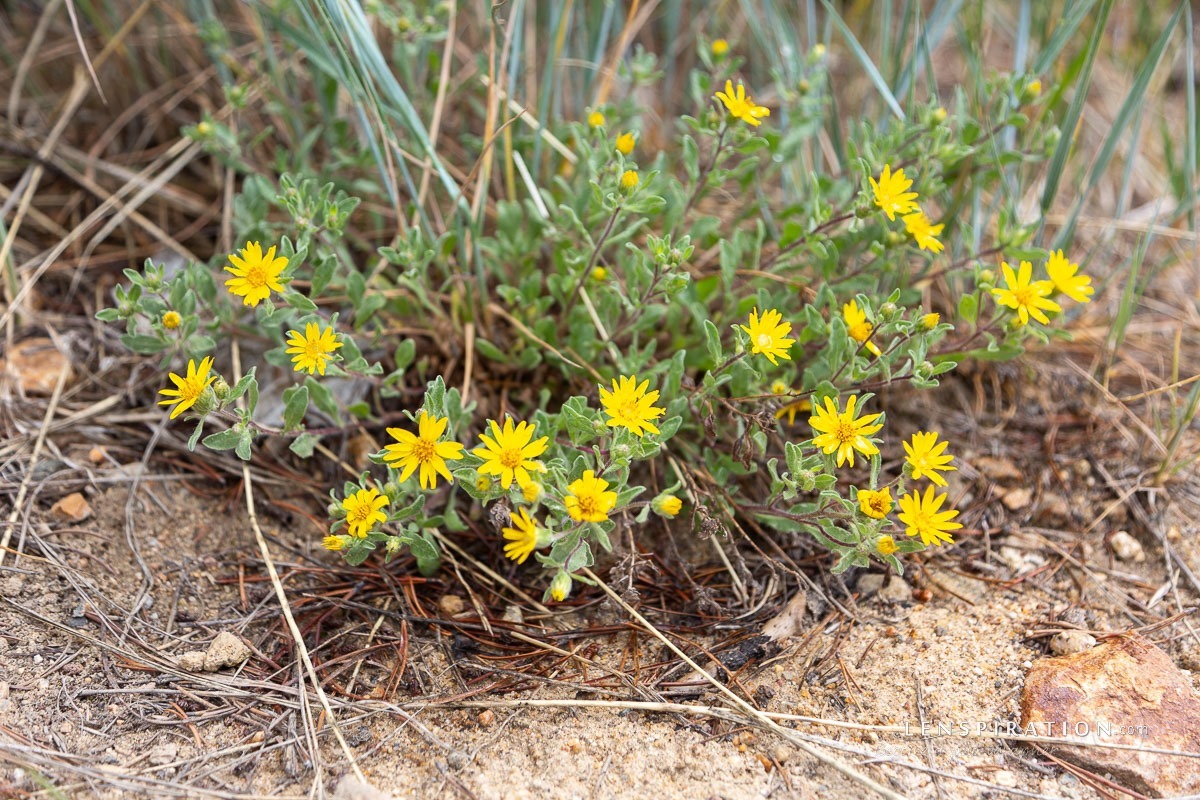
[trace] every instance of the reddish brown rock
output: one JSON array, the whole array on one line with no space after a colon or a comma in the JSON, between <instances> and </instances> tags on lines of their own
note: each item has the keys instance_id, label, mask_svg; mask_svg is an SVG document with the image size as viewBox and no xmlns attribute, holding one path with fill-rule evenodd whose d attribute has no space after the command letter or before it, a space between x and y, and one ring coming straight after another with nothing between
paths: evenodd
<instances>
[{"instance_id":1,"label":"reddish brown rock","mask_svg":"<svg viewBox=\"0 0 1200 800\"><path fill-rule=\"evenodd\" d=\"M1115 637L1092 649L1072 655L1038 660L1027 674L1021 702L1022 726L1025 732L1065 739L1200 753L1200 700L1193 692L1189 680L1162 650L1138 636ZM1107 773L1126 788L1156 797L1167 797L1200 792L1200 766L1196 759L1134 750L1068 746L1054 748L1056 756L1103 775Z\"/></svg>"},{"instance_id":2,"label":"reddish brown rock","mask_svg":"<svg viewBox=\"0 0 1200 800\"><path fill-rule=\"evenodd\" d=\"M57 518L66 521L79 523L92 516L92 509L82 494L77 492L66 496L57 501L50 509L50 513Z\"/></svg>"},{"instance_id":3,"label":"reddish brown rock","mask_svg":"<svg viewBox=\"0 0 1200 800\"><path fill-rule=\"evenodd\" d=\"M14 345L6 359L0 359L0 377L20 387L21 392L26 395L51 395L63 373L64 386L70 385L74 377L70 361L48 338L38 337L24 340Z\"/></svg>"}]
</instances>

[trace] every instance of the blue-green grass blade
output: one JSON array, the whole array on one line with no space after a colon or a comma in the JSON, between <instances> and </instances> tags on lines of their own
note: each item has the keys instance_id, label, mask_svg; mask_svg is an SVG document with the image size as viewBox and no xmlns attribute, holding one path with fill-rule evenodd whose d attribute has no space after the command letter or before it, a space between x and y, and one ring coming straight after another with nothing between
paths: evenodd
<instances>
[{"instance_id":1,"label":"blue-green grass blade","mask_svg":"<svg viewBox=\"0 0 1200 800\"><path fill-rule=\"evenodd\" d=\"M1041 200L1041 207L1043 214L1049 209L1057 195L1064 169L1074 141L1074 132L1081 116L1090 86L1092 71L1096 56L1104 39L1104 30L1113 5L1113 0L1103 0L1092 34L1082 58L1082 67L1080 75L1073 84L1074 96L1063 119L1062 126L1063 134L1051 159Z\"/></svg>"},{"instance_id":2,"label":"blue-green grass blade","mask_svg":"<svg viewBox=\"0 0 1200 800\"><path fill-rule=\"evenodd\" d=\"M822 0L823 4L835 25L842 34L856 59L884 101L895 116L901 120L905 120L906 116L882 75L870 57L833 6L828 0Z\"/></svg>"},{"instance_id":3,"label":"blue-green grass blade","mask_svg":"<svg viewBox=\"0 0 1200 800\"><path fill-rule=\"evenodd\" d=\"M1141 112L1147 96L1146 91L1179 22L1184 7L1181 3L1164 27L1159 36L1148 52L1136 74L1130 90L1113 121L1103 144L1092 164L1083 190L1055 239L1054 247L1062 247L1071 240L1083 205L1083 200L1090 195L1105 174L1115 154L1116 148L1130 122ZM1047 205L1043 198L1043 209Z\"/></svg>"}]
</instances>

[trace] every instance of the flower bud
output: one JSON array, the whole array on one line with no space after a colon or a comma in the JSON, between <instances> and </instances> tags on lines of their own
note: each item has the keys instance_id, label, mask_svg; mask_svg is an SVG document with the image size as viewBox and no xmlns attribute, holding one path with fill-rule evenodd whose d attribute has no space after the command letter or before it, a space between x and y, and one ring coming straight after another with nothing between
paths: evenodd
<instances>
[{"instance_id":1,"label":"flower bud","mask_svg":"<svg viewBox=\"0 0 1200 800\"><path fill-rule=\"evenodd\" d=\"M569 596L572 586L572 579L570 574L565 571L559 571L554 577L550 586L549 591L551 598L557 602L561 602Z\"/></svg>"},{"instance_id":2,"label":"flower bud","mask_svg":"<svg viewBox=\"0 0 1200 800\"><path fill-rule=\"evenodd\" d=\"M625 132L618 137L615 144L615 149L621 154L627 156L632 152L636 143L635 135L631 132Z\"/></svg>"},{"instance_id":3,"label":"flower bud","mask_svg":"<svg viewBox=\"0 0 1200 800\"><path fill-rule=\"evenodd\" d=\"M225 402L228 398L232 389L223 377L218 376L209 387L220 401Z\"/></svg>"},{"instance_id":4,"label":"flower bud","mask_svg":"<svg viewBox=\"0 0 1200 800\"><path fill-rule=\"evenodd\" d=\"M947 110L943 107L939 107L933 110L930 115L930 121L932 125L939 125L946 121L947 115Z\"/></svg>"},{"instance_id":5,"label":"flower bud","mask_svg":"<svg viewBox=\"0 0 1200 800\"><path fill-rule=\"evenodd\" d=\"M980 271L978 280L980 288L987 290L991 289L994 285L995 281L995 274L993 270L989 269L984 269Z\"/></svg>"},{"instance_id":6,"label":"flower bud","mask_svg":"<svg viewBox=\"0 0 1200 800\"><path fill-rule=\"evenodd\" d=\"M665 518L673 518L677 516L682 508L682 502L680 498L670 493L663 493L654 498L651 504L652 510L659 515Z\"/></svg>"},{"instance_id":7,"label":"flower bud","mask_svg":"<svg viewBox=\"0 0 1200 800\"><path fill-rule=\"evenodd\" d=\"M919 324L921 329L925 331L932 331L940 322L940 315L935 312L924 314L920 319Z\"/></svg>"},{"instance_id":8,"label":"flower bud","mask_svg":"<svg viewBox=\"0 0 1200 800\"><path fill-rule=\"evenodd\" d=\"M520 487L523 498L526 502L531 504L536 502L542 494L542 486L538 483L532 480L526 482Z\"/></svg>"},{"instance_id":9,"label":"flower bud","mask_svg":"<svg viewBox=\"0 0 1200 800\"><path fill-rule=\"evenodd\" d=\"M620 189L624 192L631 192L636 189L640 182L639 174L634 170L626 170L621 176L619 181Z\"/></svg>"},{"instance_id":10,"label":"flower bud","mask_svg":"<svg viewBox=\"0 0 1200 800\"><path fill-rule=\"evenodd\" d=\"M594 111L587 118L588 125L593 128L597 128L603 126L605 123L605 117L600 111Z\"/></svg>"},{"instance_id":11,"label":"flower bud","mask_svg":"<svg viewBox=\"0 0 1200 800\"><path fill-rule=\"evenodd\" d=\"M879 553L886 556L892 555L898 551L898 547L893 537L889 535L885 535L876 540L876 548Z\"/></svg>"},{"instance_id":12,"label":"flower bud","mask_svg":"<svg viewBox=\"0 0 1200 800\"><path fill-rule=\"evenodd\" d=\"M492 481L488 476L481 475L476 478L475 485L476 490L481 493L488 492L492 486Z\"/></svg>"},{"instance_id":13,"label":"flower bud","mask_svg":"<svg viewBox=\"0 0 1200 800\"><path fill-rule=\"evenodd\" d=\"M598 266L591 269L590 277L597 282L602 282L607 278L608 274L607 270L603 267Z\"/></svg>"},{"instance_id":14,"label":"flower bud","mask_svg":"<svg viewBox=\"0 0 1200 800\"><path fill-rule=\"evenodd\" d=\"M880 321L884 322L892 320L896 316L898 309L894 303L886 302L879 306L877 312L877 316Z\"/></svg>"},{"instance_id":15,"label":"flower bud","mask_svg":"<svg viewBox=\"0 0 1200 800\"><path fill-rule=\"evenodd\" d=\"M727 40L723 39L716 39L711 44L711 52L713 56L719 59L728 53L729 47Z\"/></svg>"},{"instance_id":16,"label":"flower bud","mask_svg":"<svg viewBox=\"0 0 1200 800\"><path fill-rule=\"evenodd\" d=\"M1038 79L1034 79L1026 84L1019 96L1019 101L1022 105L1028 103L1038 98L1042 92L1042 82Z\"/></svg>"},{"instance_id":17,"label":"flower bud","mask_svg":"<svg viewBox=\"0 0 1200 800\"><path fill-rule=\"evenodd\" d=\"M164 327L170 330L174 330L180 326L182 319L179 313L173 310L169 310L162 315L162 323Z\"/></svg>"}]
</instances>

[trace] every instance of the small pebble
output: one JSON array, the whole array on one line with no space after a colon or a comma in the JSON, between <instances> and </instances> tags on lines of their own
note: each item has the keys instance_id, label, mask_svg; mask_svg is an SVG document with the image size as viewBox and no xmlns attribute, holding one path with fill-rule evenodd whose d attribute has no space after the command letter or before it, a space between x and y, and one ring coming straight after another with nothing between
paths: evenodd
<instances>
[{"instance_id":1,"label":"small pebble","mask_svg":"<svg viewBox=\"0 0 1200 800\"><path fill-rule=\"evenodd\" d=\"M452 616L461 613L465 607L464 599L456 595L448 595L441 596L439 603L439 609L445 614Z\"/></svg>"},{"instance_id":2,"label":"small pebble","mask_svg":"<svg viewBox=\"0 0 1200 800\"><path fill-rule=\"evenodd\" d=\"M1117 558L1123 561L1144 562L1146 557L1142 544L1125 530L1115 532L1109 541L1109 547Z\"/></svg>"},{"instance_id":3,"label":"small pebble","mask_svg":"<svg viewBox=\"0 0 1200 800\"><path fill-rule=\"evenodd\" d=\"M1086 651L1095 646L1097 640L1085 631L1077 630L1068 630L1055 635L1050 642L1050 650L1057 655L1069 655Z\"/></svg>"}]
</instances>

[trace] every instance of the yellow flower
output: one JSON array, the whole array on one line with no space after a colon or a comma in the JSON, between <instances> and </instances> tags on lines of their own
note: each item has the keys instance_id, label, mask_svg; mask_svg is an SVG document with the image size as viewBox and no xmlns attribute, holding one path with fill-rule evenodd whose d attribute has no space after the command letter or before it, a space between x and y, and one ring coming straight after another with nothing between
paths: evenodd
<instances>
[{"instance_id":1,"label":"yellow flower","mask_svg":"<svg viewBox=\"0 0 1200 800\"><path fill-rule=\"evenodd\" d=\"M615 145L616 150L623 155L628 156L634 149L636 142L635 135L631 132L626 132L618 136Z\"/></svg>"},{"instance_id":2,"label":"yellow flower","mask_svg":"<svg viewBox=\"0 0 1200 800\"><path fill-rule=\"evenodd\" d=\"M847 327L849 335L876 357L880 356L881 352L877 345L869 339L874 331L872 324L867 321L865 312L857 306L857 301L853 299L843 307L843 317Z\"/></svg>"},{"instance_id":3,"label":"yellow flower","mask_svg":"<svg viewBox=\"0 0 1200 800\"><path fill-rule=\"evenodd\" d=\"M860 509L866 516L876 519L884 519L893 507L893 500L889 487L879 491L863 489L859 490L857 495Z\"/></svg>"},{"instance_id":4,"label":"yellow flower","mask_svg":"<svg viewBox=\"0 0 1200 800\"><path fill-rule=\"evenodd\" d=\"M164 313L162 317L162 323L165 328L173 330L179 327L182 321L179 313L173 310L171 310Z\"/></svg>"},{"instance_id":5,"label":"yellow flower","mask_svg":"<svg viewBox=\"0 0 1200 800\"><path fill-rule=\"evenodd\" d=\"M790 426L794 425L796 415L800 413L811 411L812 407L810 398L804 398L786 404L775 412L775 419L780 420L786 415L788 418L787 425Z\"/></svg>"},{"instance_id":6,"label":"yellow flower","mask_svg":"<svg viewBox=\"0 0 1200 800\"><path fill-rule=\"evenodd\" d=\"M920 319L920 327L926 331L932 331L940 322L940 315L935 312L924 314Z\"/></svg>"},{"instance_id":7,"label":"yellow flower","mask_svg":"<svg viewBox=\"0 0 1200 800\"><path fill-rule=\"evenodd\" d=\"M592 269L590 274L593 281L602 282L607 278L608 274L607 270L603 267L597 266Z\"/></svg>"},{"instance_id":8,"label":"yellow flower","mask_svg":"<svg viewBox=\"0 0 1200 800\"><path fill-rule=\"evenodd\" d=\"M742 330L749 336L753 354L765 354L773 365L777 365L776 357L792 360L788 351L795 339L785 338L791 331L791 324L782 322L782 314L777 310L772 309L764 311L760 319L755 308L749 316L748 325L741 325Z\"/></svg>"},{"instance_id":9,"label":"yellow flower","mask_svg":"<svg viewBox=\"0 0 1200 800\"><path fill-rule=\"evenodd\" d=\"M825 397L824 406L817 406L814 416L810 417L809 424L819 434L813 438L813 445L827 454L837 453L836 463L839 468L847 461L854 467L854 454L856 450L865 456L873 456L879 452L878 447L867 438L881 429L884 425L875 422L883 413L870 414L855 418L858 395L850 395L845 412L839 411L837 402L831 397Z\"/></svg>"},{"instance_id":10,"label":"yellow flower","mask_svg":"<svg viewBox=\"0 0 1200 800\"><path fill-rule=\"evenodd\" d=\"M332 327L327 327L323 331L316 322L308 322L302 335L298 330L289 330L287 344L291 346L284 351L292 356L295 371L307 371L310 375L317 372L324 377L327 364L333 357L332 352L342 347L342 343L337 340Z\"/></svg>"},{"instance_id":11,"label":"yellow flower","mask_svg":"<svg viewBox=\"0 0 1200 800\"><path fill-rule=\"evenodd\" d=\"M568 487L569 494L564 498L564 504L570 517L577 521L602 522L608 519L608 513L616 505L617 495L614 491L606 491L610 484L606 481L595 476L593 470L586 470L581 478L571 483Z\"/></svg>"},{"instance_id":12,"label":"yellow flower","mask_svg":"<svg viewBox=\"0 0 1200 800\"><path fill-rule=\"evenodd\" d=\"M775 395L782 395L787 393L789 389L788 385L784 382L780 380L775 380L771 386L771 393Z\"/></svg>"},{"instance_id":13,"label":"yellow flower","mask_svg":"<svg viewBox=\"0 0 1200 800\"><path fill-rule=\"evenodd\" d=\"M906 178L903 168L891 173L890 164L886 164L881 173L878 182L873 178L868 178L873 191L875 204L884 211L890 220L894 221L896 213L903 215L918 210L916 202L918 193L908 191L914 181Z\"/></svg>"},{"instance_id":14,"label":"yellow flower","mask_svg":"<svg viewBox=\"0 0 1200 800\"><path fill-rule=\"evenodd\" d=\"M504 545L504 555L522 565L537 547L538 539L538 531L537 524L528 514L524 508L519 508L516 515L512 519L515 527L506 527L502 529L502 535L509 542Z\"/></svg>"},{"instance_id":15,"label":"yellow flower","mask_svg":"<svg viewBox=\"0 0 1200 800\"><path fill-rule=\"evenodd\" d=\"M1077 302L1088 303L1095 290L1091 285L1091 277L1084 275L1076 275L1080 265L1070 262L1061 249L1051 254L1046 266L1048 275L1056 290L1064 294Z\"/></svg>"},{"instance_id":16,"label":"yellow flower","mask_svg":"<svg viewBox=\"0 0 1200 800\"><path fill-rule=\"evenodd\" d=\"M893 537L889 535L883 535L876 542L876 548L879 553L885 556L889 556L895 554L899 549Z\"/></svg>"},{"instance_id":17,"label":"yellow flower","mask_svg":"<svg viewBox=\"0 0 1200 800\"><path fill-rule=\"evenodd\" d=\"M403 483L419 467L419 481L422 488L432 489L436 487L437 475L441 474L447 481L454 482L445 462L463 459L463 445L457 442L443 442L439 441L448 424L448 419L429 416L423 409L418 418L418 434L398 428L388 428L386 432L398 442L385 447L384 461L394 468L402 470L398 480Z\"/></svg>"},{"instance_id":18,"label":"yellow flower","mask_svg":"<svg viewBox=\"0 0 1200 800\"><path fill-rule=\"evenodd\" d=\"M587 121L589 126L593 128L597 128L603 126L605 123L605 117L600 111L593 111L588 117Z\"/></svg>"},{"instance_id":19,"label":"yellow flower","mask_svg":"<svg viewBox=\"0 0 1200 800\"><path fill-rule=\"evenodd\" d=\"M323 538L322 543L325 549L332 551L338 551L343 549L346 545L348 541L348 537L337 535L330 535Z\"/></svg>"},{"instance_id":20,"label":"yellow flower","mask_svg":"<svg viewBox=\"0 0 1200 800\"><path fill-rule=\"evenodd\" d=\"M279 276L289 263L285 257L276 257L276 246L270 247L264 256L261 246L258 242L248 243L241 251L241 257L230 254L229 259L233 266L225 266L224 270L236 276L224 282L232 293L243 298L244 306L256 306L270 295L271 291L282 292L283 287L279 280Z\"/></svg>"},{"instance_id":21,"label":"yellow flower","mask_svg":"<svg viewBox=\"0 0 1200 800\"><path fill-rule=\"evenodd\" d=\"M659 429L651 422L665 413L665 409L652 406L659 396L658 390L648 391L648 379L637 385L636 376L623 376L613 380L612 392L601 386L600 391L601 405L610 418L606 424L610 427L624 427L641 438L644 432L659 433Z\"/></svg>"},{"instance_id":22,"label":"yellow flower","mask_svg":"<svg viewBox=\"0 0 1200 800\"><path fill-rule=\"evenodd\" d=\"M937 237L941 234L945 224L933 225L923 212L919 211L902 216L907 232L914 238L920 249L936 253L943 252L944 246Z\"/></svg>"},{"instance_id":23,"label":"yellow flower","mask_svg":"<svg viewBox=\"0 0 1200 800\"><path fill-rule=\"evenodd\" d=\"M170 419L174 419L188 409L193 407L217 376L209 374L213 361L213 357L207 356L198 365L190 358L185 378L173 373L168 374L169 379L175 384L175 388L161 389L158 393L168 398L157 403L161 405L175 405L170 414Z\"/></svg>"},{"instance_id":24,"label":"yellow flower","mask_svg":"<svg viewBox=\"0 0 1200 800\"><path fill-rule=\"evenodd\" d=\"M1027 84L1026 91L1032 98L1040 97L1043 87L1040 79L1034 79Z\"/></svg>"},{"instance_id":25,"label":"yellow flower","mask_svg":"<svg viewBox=\"0 0 1200 800\"><path fill-rule=\"evenodd\" d=\"M768 108L755 104L751 97L747 95L743 86L740 82L735 90L731 80L727 80L724 92L720 91L716 92L714 97L722 102L727 111L736 118L756 127L761 124L759 118L769 116L771 112Z\"/></svg>"},{"instance_id":26,"label":"yellow flower","mask_svg":"<svg viewBox=\"0 0 1200 800\"><path fill-rule=\"evenodd\" d=\"M727 54L729 47L728 43L724 38L714 40L711 44L711 54L719 58Z\"/></svg>"},{"instance_id":27,"label":"yellow flower","mask_svg":"<svg viewBox=\"0 0 1200 800\"><path fill-rule=\"evenodd\" d=\"M947 494L934 497L934 486L928 486L923 496L915 489L911 494L903 496L899 499L900 512L898 516L899 520L907 525L906 534L911 537L919 535L924 545L939 545L943 542L954 543L949 531L962 528L962 524L949 521L958 515L958 510L938 511L946 500Z\"/></svg>"},{"instance_id":28,"label":"yellow flower","mask_svg":"<svg viewBox=\"0 0 1200 800\"><path fill-rule=\"evenodd\" d=\"M682 508L682 500L673 494L665 493L656 497L651 504L652 510L656 513L667 518L674 518L679 514Z\"/></svg>"},{"instance_id":29,"label":"yellow flower","mask_svg":"<svg viewBox=\"0 0 1200 800\"><path fill-rule=\"evenodd\" d=\"M531 441L535 429L533 425L523 421L514 426L511 417L505 419L503 430L494 420L489 420L492 436L480 433L480 439L484 446L471 451L484 462L477 471L481 474L498 476L504 489L509 489L515 477L519 486L531 481L529 470L544 471L544 466L534 460L546 450L548 437L544 436Z\"/></svg>"},{"instance_id":30,"label":"yellow flower","mask_svg":"<svg viewBox=\"0 0 1200 800\"><path fill-rule=\"evenodd\" d=\"M360 490L346 497L342 503L342 508L346 513L346 522L350 535L359 538L365 538L376 522L385 522L387 518L381 509L390 503L388 498L379 494L378 490L372 488Z\"/></svg>"},{"instance_id":31,"label":"yellow flower","mask_svg":"<svg viewBox=\"0 0 1200 800\"><path fill-rule=\"evenodd\" d=\"M1016 310L1021 325L1027 324L1031 317L1045 325L1050 321L1043 310L1061 311L1061 306L1046 297L1053 291L1054 285L1051 281L1039 281L1031 283L1032 265L1027 261L1021 261L1017 274L1006 262L1002 262L1002 268L1007 288L996 288L992 290L998 304Z\"/></svg>"},{"instance_id":32,"label":"yellow flower","mask_svg":"<svg viewBox=\"0 0 1200 800\"><path fill-rule=\"evenodd\" d=\"M953 459L952 455L944 452L948 446L948 441L937 442L938 432L915 432L910 441L902 443L906 453L906 461L911 468L912 478L916 480L926 476L933 483L944 488L947 484L945 478L939 473L943 471L954 471L958 468L949 465Z\"/></svg>"},{"instance_id":33,"label":"yellow flower","mask_svg":"<svg viewBox=\"0 0 1200 800\"><path fill-rule=\"evenodd\" d=\"M626 171L621 175L619 183L622 190L627 191L631 191L637 187L640 181L637 171L631 169Z\"/></svg>"}]
</instances>

